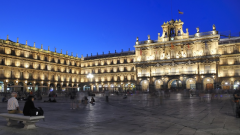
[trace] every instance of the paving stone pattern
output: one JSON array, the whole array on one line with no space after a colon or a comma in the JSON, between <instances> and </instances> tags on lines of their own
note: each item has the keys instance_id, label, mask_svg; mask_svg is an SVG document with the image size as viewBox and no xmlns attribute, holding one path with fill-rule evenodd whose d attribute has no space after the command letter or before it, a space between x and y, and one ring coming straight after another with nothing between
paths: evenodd
<instances>
[{"instance_id":1,"label":"paving stone pattern","mask_svg":"<svg viewBox=\"0 0 240 135\"><path fill-rule=\"evenodd\" d=\"M57 99L58 103L44 103L41 101L34 101L36 107L42 107L45 112L45 121L41 120L36 124L37 128L29 130L22 129L23 125L21 124L16 126L8 127L6 125L6 120L0 116L0 135L32 135L34 134L39 135L85 135L177 135L221 135L225 134L230 135L240 135L240 118L235 118L234 107L231 95L224 94L219 96L212 100L211 101L207 94L204 99L201 100L197 97L184 97L180 94L171 94L171 97L164 99L162 104L160 104L160 97L152 97L146 94L130 95L126 100L121 96L111 95L109 98L109 103L106 103L103 95L100 94L95 97L96 102L95 105L88 104L86 105L81 104L79 109L71 110L71 100L68 98L59 96ZM7 103L0 103L0 113L6 112ZM24 105L24 101L19 101L20 107L21 109Z\"/></svg>"}]
</instances>

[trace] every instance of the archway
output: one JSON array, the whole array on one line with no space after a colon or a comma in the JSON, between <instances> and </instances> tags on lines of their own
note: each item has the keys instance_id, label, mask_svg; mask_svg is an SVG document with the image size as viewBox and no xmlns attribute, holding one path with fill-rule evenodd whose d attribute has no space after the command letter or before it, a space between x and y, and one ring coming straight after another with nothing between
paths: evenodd
<instances>
[{"instance_id":1,"label":"archway","mask_svg":"<svg viewBox=\"0 0 240 135\"><path fill-rule=\"evenodd\" d=\"M160 79L156 80L155 81L155 89L158 90L162 89L163 85L163 81Z\"/></svg>"},{"instance_id":2,"label":"archway","mask_svg":"<svg viewBox=\"0 0 240 135\"><path fill-rule=\"evenodd\" d=\"M188 78L186 81L186 89L194 89L195 91L196 87L196 80L193 78Z\"/></svg>"},{"instance_id":3,"label":"archway","mask_svg":"<svg viewBox=\"0 0 240 135\"><path fill-rule=\"evenodd\" d=\"M210 77L205 77L207 78L204 78L203 82L204 90L213 90L214 89L213 82L214 84L214 80Z\"/></svg>"},{"instance_id":4,"label":"archway","mask_svg":"<svg viewBox=\"0 0 240 135\"><path fill-rule=\"evenodd\" d=\"M4 92L4 82L0 81L0 92Z\"/></svg>"},{"instance_id":5,"label":"archway","mask_svg":"<svg viewBox=\"0 0 240 135\"><path fill-rule=\"evenodd\" d=\"M143 80L142 79L141 84L142 91L149 91L149 82L147 80Z\"/></svg>"},{"instance_id":6,"label":"archway","mask_svg":"<svg viewBox=\"0 0 240 135\"><path fill-rule=\"evenodd\" d=\"M177 89L182 88L182 81L178 79L171 79L168 83L168 89Z\"/></svg>"},{"instance_id":7,"label":"archway","mask_svg":"<svg viewBox=\"0 0 240 135\"><path fill-rule=\"evenodd\" d=\"M90 85L84 85L83 87L83 91L89 91L90 89Z\"/></svg>"},{"instance_id":8,"label":"archway","mask_svg":"<svg viewBox=\"0 0 240 135\"><path fill-rule=\"evenodd\" d=\"M234 82L234 86L232 87L236 90L239 90L240 88L239 89L240 81L239 80L235 80Z\"/></svg>"},{"instance_id":9,"label":"archway","mask_svg":"<svg viewBox=\"0 0 240 135\"><path fill-rule=\"evenodd\" d=\"M102 84L99 84L98 87L99 88L99 92L102 92L103 91L102 86Z\"/></svg>"},{"instance_id":10,"label":"archway","mask_svg":"<svg viewBox=\"0 0 240 135\"><path fill-rule=\"evenodd\" d=\"M223 90L229 90L231 86L230 81L228 80L223 80L221 84Z\"/></svg>"}]
</instances>

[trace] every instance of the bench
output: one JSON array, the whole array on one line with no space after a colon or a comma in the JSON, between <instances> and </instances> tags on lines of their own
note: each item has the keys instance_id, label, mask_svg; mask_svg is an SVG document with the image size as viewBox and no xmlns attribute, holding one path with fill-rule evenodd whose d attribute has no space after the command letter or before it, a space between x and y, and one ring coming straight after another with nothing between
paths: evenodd
<instances>
[{"instance_id":1,"label":"bench","mask_svg":"<svg viewBox=\"0 0 240 135\"><path fill-rule=\"evenodd\" d=\"M5 118L6 118L7 122L7 126L15 125L18 124L18 121L23 121L24 127L24 129L29 129L36 128L36 127L35 123L39 121L40 119L44 119L46 117L42 116L25 116L22 114L13 114L5 113L1 113L0 116L1 116Z\"/></svg>"}]
</instances>

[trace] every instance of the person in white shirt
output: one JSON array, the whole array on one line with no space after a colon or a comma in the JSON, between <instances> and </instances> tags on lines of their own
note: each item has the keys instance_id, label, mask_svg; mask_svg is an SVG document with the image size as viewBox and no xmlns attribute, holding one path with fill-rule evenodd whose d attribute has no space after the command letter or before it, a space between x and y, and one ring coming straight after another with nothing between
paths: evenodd
<instances>
[{"instance_id":1,"label":"person in white shirt","mask_svg":"<svg viewBox=\"0 0 240 135\"><path fill-rule=\"evenodd\" d=\"M17 114L18 113L22 114L22 112L19 108L19 106L18 102L16 98L17 97L17 93L16 92L12 92L11 96L13 97L9 99L8 102L8 106L7 107L8 113L13 114Z\"/></svg>"}]
</instances>

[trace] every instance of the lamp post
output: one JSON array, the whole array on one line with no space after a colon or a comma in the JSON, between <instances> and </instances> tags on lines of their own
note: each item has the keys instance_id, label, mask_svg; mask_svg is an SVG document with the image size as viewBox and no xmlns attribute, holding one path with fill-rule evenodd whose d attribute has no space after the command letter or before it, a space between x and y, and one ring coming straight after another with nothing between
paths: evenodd
<instances>
[{"instance_id":1,"label":"lamp post","mask_svg":"<svg viewBox=\"0 0 240 135\"><path fill-rule=\"evenodd\" d=\"M94 77L91 73L87 75L87 78L91 78L90 79L91 82L93 77ZM91 86L90 87L91 89Z\"/></svg>"}]
</instances>

